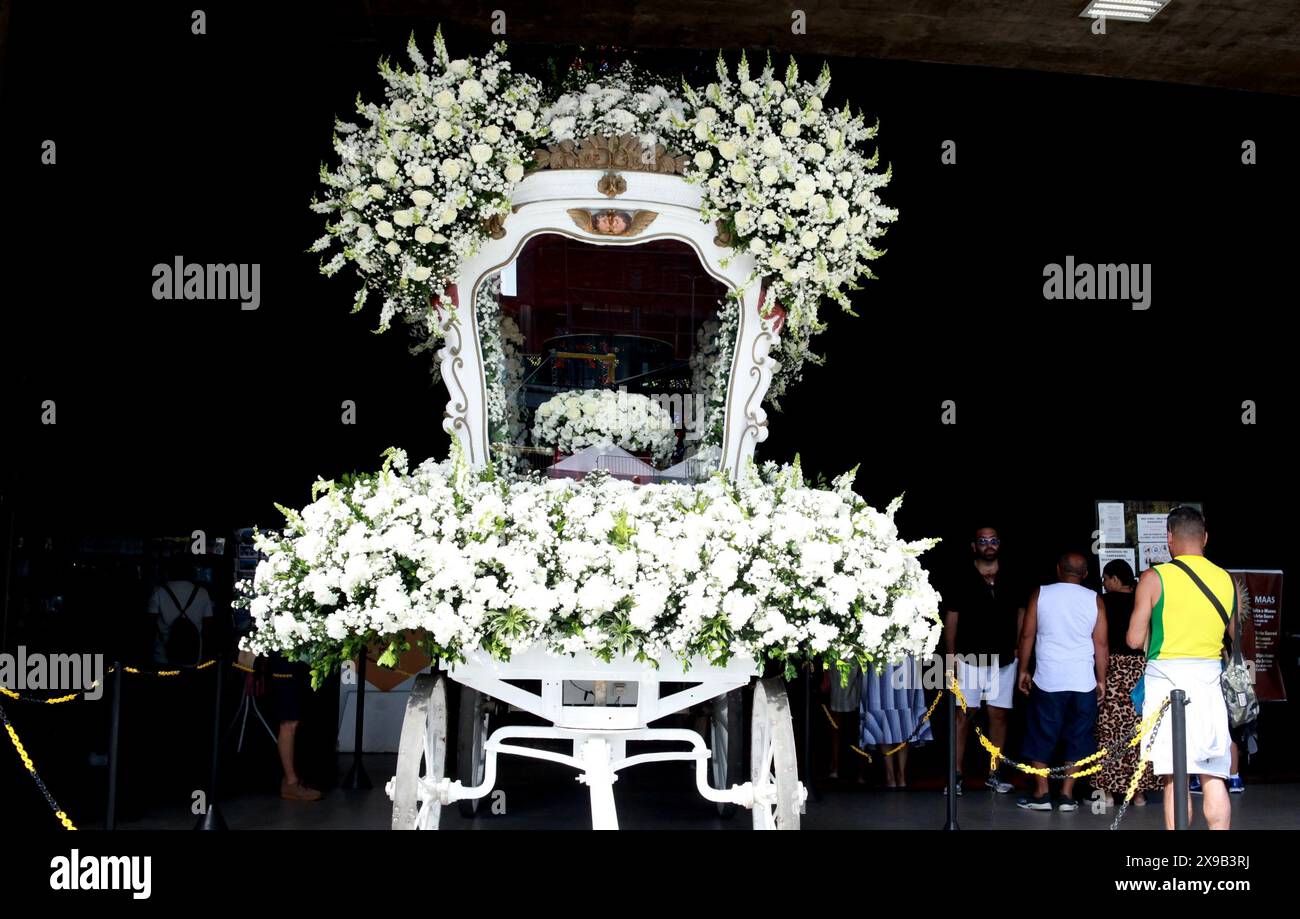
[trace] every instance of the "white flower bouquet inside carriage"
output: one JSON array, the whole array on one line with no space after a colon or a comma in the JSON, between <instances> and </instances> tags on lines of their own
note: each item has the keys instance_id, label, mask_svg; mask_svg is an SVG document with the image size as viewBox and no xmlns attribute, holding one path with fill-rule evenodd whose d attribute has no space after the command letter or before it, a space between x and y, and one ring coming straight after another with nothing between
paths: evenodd
<instances>
[{"instance_id":1,"label":"white flower bouquet inside carriage","mask_svg":"<svg viewBox=\"0 0 1300 919\"><path fill-rule=\"evenodd\" d=\"M797 827L804 804L784 683L801 663L820 660L838 670L930 652L939 638L938 599L918 558L934 540L901 540L893 519L898 503L878 512L852 490L852 472L825 486L808 483L798 464L754 463L754 447L768 436L765 408L799 378L826 298L843 305L880 251L872 245L896 215L877 195L890 176L864 148L876 131L850 109L825 106L830 73L802 82L796 68L751 70L743 55L733 77L720 55L716 82L672 91L629 65L545 92L537 79L513 72L500 44L482 57L451 59L439 34L431 60L409 43L410 71L381 61L386 100L356 106L361 122L336 124L336 168L322 168L327 233L314 245L329 276L351 264L361 280L355 309L377 296L381 329L402 318L446 385L450 457L417 464L391 449L378 473L316 483L309 506L286 511L287 529L258 536L263 559L246 598L256 626L245 647L306 658L318 678L377 643L385 665L414 644L438 662L412 689L391 794L394 828L437 827L441 807L455 803L468 815L495 784L496 756L506 753L563 762L580 770L591 791L594 826L616 826L611 784L620 768L665 758L694 761L698 790L725 813L750 807L757 827ZM461 686L456 778L446 771L446 675ZM710 699L708 735L649 723ZM627 740L679 740L689 749L628 756ZM502 723L506 706L538 716L550 725ZM571 756L535 745L556 738L572 742ZM744 711L752 713L747 770Z\"/></svg>"}]
</instances>

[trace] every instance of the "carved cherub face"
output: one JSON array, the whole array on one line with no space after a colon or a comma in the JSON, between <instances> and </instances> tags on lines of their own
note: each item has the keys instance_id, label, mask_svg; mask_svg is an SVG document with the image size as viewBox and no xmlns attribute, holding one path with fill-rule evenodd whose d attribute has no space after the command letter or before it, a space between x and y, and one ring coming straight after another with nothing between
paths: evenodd
<instances>
[{"instance_id":1,"label":"carved cherub face","mask_svg":"<svg viewBox=\"0 0 1300 919\"><path fill-rule=\"evenodd\" d=\"M593 224L595 232L604 235L621 235L626 232L630 225L628 215L620 211L602 211L596 215Z\"/></svg>"}]
</instances>

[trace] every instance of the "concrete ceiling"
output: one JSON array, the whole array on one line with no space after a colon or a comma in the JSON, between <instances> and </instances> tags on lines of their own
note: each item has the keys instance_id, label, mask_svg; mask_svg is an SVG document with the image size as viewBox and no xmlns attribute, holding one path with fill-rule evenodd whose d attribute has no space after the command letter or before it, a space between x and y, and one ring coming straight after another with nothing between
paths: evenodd
<instances>
[{"instance_id":1,"label":"concrete ceiling","mask_svg":"<svg viewBox=\"0 0 1300 919\"><path fill-rule=\"evenodd\" d=\"M1094 34L1091 21L1079 18L1087 0L790 0L782 4L751 0L653 0L576 0L564 3L503 1L431 3L411 0L369 0L360 5L370 16L432 17L467 28L488 29L495 9L507 12L507 39L529 42L617 45L634 47L767 48L806 54L886 58L1097 75L1300 95L1300 5L1294 0L1174 0L1149 24L1109 21L1104 35ZM806 13L806 34L792 34L792 10Z\"/></svg>"}]
</instances>

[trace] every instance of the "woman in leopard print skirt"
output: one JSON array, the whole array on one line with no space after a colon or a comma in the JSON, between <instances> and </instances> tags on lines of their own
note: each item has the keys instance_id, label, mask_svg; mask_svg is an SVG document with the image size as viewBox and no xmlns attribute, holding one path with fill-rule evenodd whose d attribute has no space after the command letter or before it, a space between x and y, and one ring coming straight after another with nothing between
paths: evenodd
<instances>
[{"instance_id":1,"label":"woman in leopard print skirt","mask_svg":"<svg viewBox=\"0 0 1300 919\"><path fill-rule=\"evenodd\" d=\"M1140 722L1140 712L1134 706L1131 693L1145 671L1145 653L1127 648L1125 637L1133 608L1136 579L1130 566L1124 560L1111 560L1103 570L1104 597L1110 645L1106 690L1098 715L1097 736L1099 745L1113 751L1104 762L1102 771L1092 779L1094 786L1114 797L1122 797L1126 792L1140 758L1139 747L1129 747L1128 742ZM1138 786L1134 804L1145 804L1144 792L1157 790L1162 787L1148 762Z\"/></svg>"}]
</instances>

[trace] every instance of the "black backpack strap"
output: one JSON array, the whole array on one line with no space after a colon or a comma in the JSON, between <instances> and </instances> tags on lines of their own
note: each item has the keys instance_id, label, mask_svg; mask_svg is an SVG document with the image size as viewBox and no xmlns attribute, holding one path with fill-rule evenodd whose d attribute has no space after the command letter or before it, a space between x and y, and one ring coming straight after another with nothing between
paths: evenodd
<instances>
[{"instance_id":1,"label":"black backpack strap","mask_svg":"<svg viewBox=\"0 0 1300 919\"><path fill-rule=\"evenodd\" d=\"M1172 559L1170 563L1185 572L1193 582L1210 601L1221 618L1226 630L1231 626L1234 632L1232 641L1234 652L1234 657L1240 653L1241 633L1240 616L1234 617L1235 621L1231 620L1222 603L1190 566L1179 559ZM1229 574L1234 589L1234 607L1235 605L1235 595L1237 588L1235 579Z\"/></svg>"}]
</instances>

